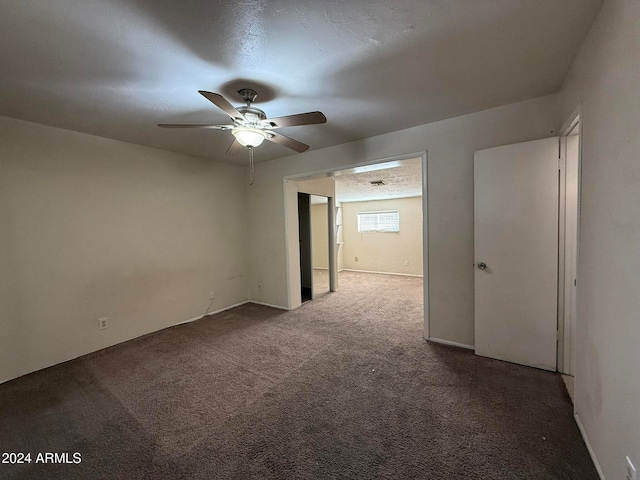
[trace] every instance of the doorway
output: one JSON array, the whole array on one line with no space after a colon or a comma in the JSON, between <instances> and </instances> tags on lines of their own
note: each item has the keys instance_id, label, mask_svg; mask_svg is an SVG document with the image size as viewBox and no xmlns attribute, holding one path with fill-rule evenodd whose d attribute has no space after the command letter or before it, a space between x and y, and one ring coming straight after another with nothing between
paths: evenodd
<instances>
[{"instance_id":1,"label":"doorway","mask_svg":"<svg viewBox=\"0 0 640 480\"><path fill-rule=\"evenodd\" d=\"M475 345L477 354L572 375L575 369L576 303L578 279L577 267L580 200L580 117L577 111L560 131L562 136L477 151L474 158L475 211L474 228L475 256Z\"/></svg>"},{"instance_id":2,"label":"doorway","mask_svg":"<svg viewBox=\"0 0 640 480\"><path fill-rule=\"evenodd\" d=\"M311 210L310 194L298 192L298 228L300 267L301 291L301 299L302 303L313 299L313 277L312 254Z\"/></svg>"},{"instance_id":3,"label":"doorway","mask_svg":"<svg viewBox=\"0 0 640 480\"><path fill-rule=\"evenodd\" d=\"M315 195L311 195L311 230L312 246L311 250L313 279L312 277L313 291L312 295L314 299L330 291L329 258L330 258L329 247L329 211L328 198L323 196Z\"/></svg>"},{"instance_id":4,"label":"doorway","mask_svg":"<svg viewBox=\"0 0 640 480\"><path fill-rule=\"evenodd\" d=\"M429 340L429 319L428 242L427 179L427 152L414 153L328 169L320 171L304 173L283 178L283 183L285 206L285 220L287 264L288 309L295 309L301 305L301 291L302 277L301 272L298 203L298 193L306 192L324 195L316 182L326 180L335 185L334 178L342 172L351 171L351 173L375 171L397 167L408 161L417 162L418 191L422 222L416 222L422 234L420 245L423 254L418 262L422 264L422 292L424 315L421 320L423 327L423 337ZM343 206L337 200L334 189L331 194L327 192L329 217L329 263L334 265L333 271L337 272L341 256L344 251L343 233L344 229ZM403 268L415 266L413 260L402 257L400 264ZM337 287L337 274L335 279L329 281ZM330 291L336 291L332 285ZM314 187L309 188L313 181Z\"/></svg>"},{"instance_id":5,"label":"doorway","mask_svg":"<svg viewBox=\"0 0 640 480\"><path fill-rule=\"evenodd\" d=\"M558 295L558 328L559 332L558 353L558 371L564 374L568 389L572 392L572 380L575 373L575 345L577 321L578 259L579 229L580 210L581 128L580 109L577 109L568 120L561 130L559 176L560 183L559 236L558 275L559 282Z\"/></svg>"},{"instance_id":6,"label":"doorway","mask_svg":"<svg viewBox=\"0 0 640 480\"><path fill-rule=\"evenodd\" d=\"M330 235L329 228L330 216L329 211L330 205L327 197L298 192L298 233L300 249L300 265L301 299L302 303L312 300L319 295L330 291Z\"/></svg>"}]
</instances>

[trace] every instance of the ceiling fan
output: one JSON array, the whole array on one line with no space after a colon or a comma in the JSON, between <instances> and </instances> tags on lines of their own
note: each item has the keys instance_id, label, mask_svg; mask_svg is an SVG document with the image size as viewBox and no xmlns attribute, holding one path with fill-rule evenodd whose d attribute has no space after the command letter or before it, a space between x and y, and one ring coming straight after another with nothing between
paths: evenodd
<instances>
[{"instance_id":1,"label":"ceiling fan","mask_svg":"<svg viewBox=\"0 0 640 480\"><path fill-rule=\"evenodd\" d=\"M253 89L245 88L237 91L246 103L246 106L235 107L221 95L216 93L201 90L198 92L228 115L232 121L232 125L202 124L157 124L163 128L205 128L219 130L230 130L235 137L233 142L227 150L226 155L236 154L242 147L247 147L251 150L261 144L265 139L274 143L284 146L297 152L305 152L310 146L275 131L280 128L286 127L326 123L326 118L324 114L318 111L291 115L268 119L264 111L251 105L255 101L257 94Z\"/></svg>"}]
</instances>

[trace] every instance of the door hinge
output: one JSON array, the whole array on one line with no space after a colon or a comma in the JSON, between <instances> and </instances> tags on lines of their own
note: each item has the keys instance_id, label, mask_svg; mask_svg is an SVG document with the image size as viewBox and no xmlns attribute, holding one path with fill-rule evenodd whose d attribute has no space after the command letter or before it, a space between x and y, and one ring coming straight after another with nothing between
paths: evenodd
<instances>
[{"instance_id":1,"label":"door hinge","mask_svg":"<svg viewBox=\"0 0 640 480\"><path fill-rule=\"evenodd\" d=\"M559 330L557 330L557 340L561 340L562 338L562 332Z\"/></svg>"}]
</instances>

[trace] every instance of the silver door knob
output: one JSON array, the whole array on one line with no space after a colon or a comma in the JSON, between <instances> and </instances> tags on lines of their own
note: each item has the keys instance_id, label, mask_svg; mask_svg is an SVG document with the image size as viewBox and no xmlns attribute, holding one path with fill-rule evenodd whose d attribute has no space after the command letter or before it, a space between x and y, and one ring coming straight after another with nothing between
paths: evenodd
<instances>
[{"instance_id":1,"label":"silver door knob","mask_svg":"<svg viewBox=\"0 0 640 480\"><path fill-rule=\"evenodd\" d=\"M477 263L479 264L477 265L480 270L484 270L488 267L487 266L484 262L479 262L481 263Z\"/></svg>"}]
</instances>

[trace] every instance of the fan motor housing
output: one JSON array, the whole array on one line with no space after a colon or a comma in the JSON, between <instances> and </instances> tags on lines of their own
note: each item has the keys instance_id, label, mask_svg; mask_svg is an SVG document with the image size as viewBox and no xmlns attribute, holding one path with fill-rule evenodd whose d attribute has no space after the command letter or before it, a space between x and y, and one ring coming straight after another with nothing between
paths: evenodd
<instances>
[{"instance_id":1,"label":"fan motor housing","mask_svg":"<svg viewBox=\"0 0 640 480\"><path fill-rule=\"evenodd\" d=\"M255 107L249 106L241 106L236 109L250 122L253 123L257 123L267 118L265 112Z\"/></svg>"}]
</instances>

